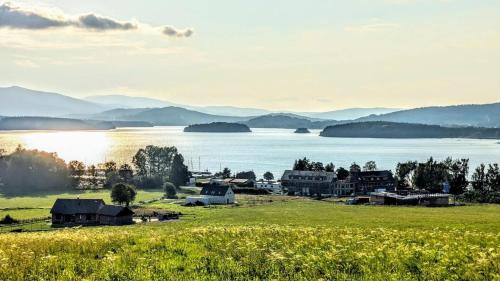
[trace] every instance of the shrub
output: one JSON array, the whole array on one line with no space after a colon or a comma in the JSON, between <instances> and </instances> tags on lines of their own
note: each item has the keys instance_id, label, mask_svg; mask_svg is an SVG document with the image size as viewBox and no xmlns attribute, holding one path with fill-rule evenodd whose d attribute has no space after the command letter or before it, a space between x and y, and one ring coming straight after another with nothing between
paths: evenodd
<instances>
[{"instance_id":1,"label":"shrub","mask_svg":"<svg viewBox=\"0 0 500 281\"><path fill-rule=\"evenodd\" d=\"M164 185L164 187L165 193L167 198L172 199L176 199L177 197L176 195L177 193L175 185L170 182L166 182Z\"/></svg>"}]
</instances>

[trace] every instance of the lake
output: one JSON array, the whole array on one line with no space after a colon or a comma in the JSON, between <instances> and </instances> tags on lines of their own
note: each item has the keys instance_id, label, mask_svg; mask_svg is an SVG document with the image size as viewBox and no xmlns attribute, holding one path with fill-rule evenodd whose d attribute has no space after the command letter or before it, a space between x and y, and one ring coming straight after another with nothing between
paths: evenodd
<instances>
[{"instance_id":1,"label":"lake","mask_svg":"<svg viewBox=\"0 0 500 281\"><path fill-rule=\"evenodd\" d=\"M113 160L119 163L131 162L132 157L138 149L147 145L176 146L184 156L191 170L200 170L219 171L221 167L228 167L233 171L254 170L259 178L268 169L279 177L284 170L291 168L295 159L305 157L315 161L332 162L337 166L348 167L353 162L360 164L370 160L375 160L379 168L394 170L397 162L409 160L423 161L432 156L438 159L443 159L447 156L469 158L472 169L481 163L500 163L500 145L498 140L448 139L384 139L354 138L326 138L318 136L319 130L313 130L311 134L295 134L293 129L252 129L253 133L183 133L183 127L156 127L152 128L121 128L109 131L18 131L0 132L0 147L10 152L19 144L29 148L34 148L57 153L64 160L79 160L89 164Z\"/></svg>"}]
</instances>

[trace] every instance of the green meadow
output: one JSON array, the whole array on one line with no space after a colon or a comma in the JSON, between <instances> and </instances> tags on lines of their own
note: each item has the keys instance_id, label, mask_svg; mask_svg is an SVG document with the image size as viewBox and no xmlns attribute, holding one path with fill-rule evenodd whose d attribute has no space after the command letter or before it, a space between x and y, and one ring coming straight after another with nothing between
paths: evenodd
<instances>
[{"instance_id":1,"label":"green meadow","mask_svg":"<svg viewBox=\"0 0 500 281\"><path fill-rule=\"evenodd\" d=\"M183 207L178 200L160 200L142 205L143 208L162 208L183 213L179 221L139 224L120 227L96 227L59 229L54 231L0 234L0 280L396 280L498 280L500 276L500 205L473 205L443 208L363 206L349 206L336 202L284 196L237 196L238 204L233 206ZM46 215L55 198L102 198L109 203L109 194L105 192L50 195L39 197L0 198L0 207L44 208L37 210L16 210L17 214L30 215ZM139 192L138 202L161 197L161 191Z\"/></svg>"}]
</instances>

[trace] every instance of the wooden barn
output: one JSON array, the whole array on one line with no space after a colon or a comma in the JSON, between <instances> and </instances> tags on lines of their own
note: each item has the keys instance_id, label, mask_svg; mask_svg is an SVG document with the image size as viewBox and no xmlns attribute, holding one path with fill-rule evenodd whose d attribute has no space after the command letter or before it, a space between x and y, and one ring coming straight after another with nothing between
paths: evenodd
<instances>
[{"instance_id":1,"label":"wooden barn","mask_svg":"<svg viewBox=\"0 0 500 281\"><path fill-rule=\"evenodd\" d=\"M130 224L134 221L132 219L134 212L127 207L111 205L106 205L102 199L57 199L51 210L52 220L52 225L119 225Z\"/></svg>"},{"instance_id":2,"label":"wooden barn","mask_svg":"<svg viewBox=\"0 0 500 281\"><path fill-rule=\"evenodd\" d=\"M97 212L101 206L106 205L102 199L57 199L54 204L50 212L52 216L52 224L59 225L63 224L70 225L93 225L98 224Z\"/></svg>"},{"instance_id":3,"label":"wooden barn","mask_svg":"<svg viewBox=\"0 0 500 281\"><path fill-rule=\"evenodd\" d=\"M127 207L111 205L102 205L97 212L98 222L102 225L124 225L133 223L133 218L134 212Z\"/></svg>"}]
</instances>

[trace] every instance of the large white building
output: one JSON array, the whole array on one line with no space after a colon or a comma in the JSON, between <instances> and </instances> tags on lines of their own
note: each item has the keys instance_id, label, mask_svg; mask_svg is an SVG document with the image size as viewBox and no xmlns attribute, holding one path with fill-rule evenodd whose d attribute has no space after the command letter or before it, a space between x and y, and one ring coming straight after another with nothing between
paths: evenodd
<instances>
[{"instance_id":1,"label":"large white building","mask_svg":"<svg viewBox=\"0 0 500 281\"><path fill-rule=\"evenodd\" d=\"M235 201L235 195L232 189L228 186L209 185L204 187L201 192L199 196L190 196L186 197L186 204L194 204L201 203L205 205L218 204L233 204Z\"/></svg>"}]
</instances>

